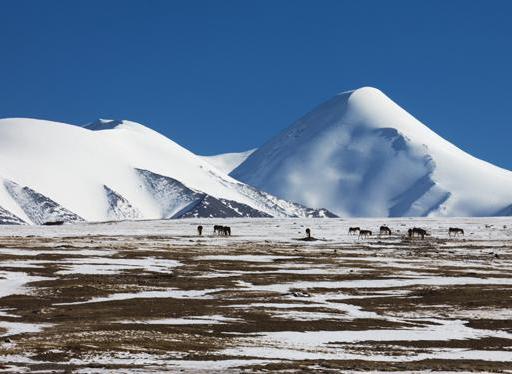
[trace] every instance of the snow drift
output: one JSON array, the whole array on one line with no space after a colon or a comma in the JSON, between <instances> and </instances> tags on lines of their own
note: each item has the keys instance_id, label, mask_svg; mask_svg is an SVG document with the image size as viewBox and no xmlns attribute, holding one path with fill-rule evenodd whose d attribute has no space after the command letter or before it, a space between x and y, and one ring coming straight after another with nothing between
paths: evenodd
<instances>
[{"instance_id":1,"label":"snow drift","mask_svg":"<svg viewBox=\"0 0 512 374\"><path fill-rule=\"evenodd\" d=\"M476 216L503 215L510 211L512 200L512 173L469 155L435 133L404 110L376 88L365 87L354 91L341 93L313 110L253 153L229 175L276 196L314 207L324 207L341 216Z\"/></svg>"},{"instance_id":2,"label":"snow drift","mask_svg":"<svg viewBox=\"0 0 512 374\"><path fill-rule=\"evenodd\" d=\"M329 215L328 211L310 209L260 192L235 180L206 161L153 130L135 122L101 120L84 127L40 120L16 119L0 119L0 223L29 223L40 224L52 221L92 221L169 218L183 216L200 216L205 213L207 217L279 216L316 216ZM213 207L212 202L220 209L216 211Z\"/></svg>"},{"instance_id":3,"label":"snow drift","mask_svg":"<svg viewBox=\"0 0 512 374\"><path fill-rule=\"evenodd\" d=\"M256 149L252 149L244 152L226 153L217 155L207 156L202 156L202 158L214 166L218 169L228 174L232 171L247 159L250 155L256 151Z\"/></svg>"}]
</instances>

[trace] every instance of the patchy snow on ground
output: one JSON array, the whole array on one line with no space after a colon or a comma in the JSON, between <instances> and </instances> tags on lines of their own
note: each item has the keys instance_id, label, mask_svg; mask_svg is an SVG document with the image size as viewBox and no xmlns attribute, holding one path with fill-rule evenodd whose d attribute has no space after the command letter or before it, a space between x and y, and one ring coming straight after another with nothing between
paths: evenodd
<instances>
[{"instance_id":1,"label":"patchy snow on ground","mask_svg":"<svg viewBox=\"0 0 512 374\"><path fill-rule=\"evenodd\" d=\"M435 367L444 372L467 369L467 361L477 366L477 370L502 371L512 363L512 218L491 218L405 219L198 219L118 222L98 224L80 223L56 227L0 226L0 335L10 340L0 344L0 359L17 372L43 364L55 368L71 364L78 373L89 369L146 371L234 369L251 367L270 370L324 370L328 367L350 372L355 360L364 364L364 370L400 368L414 372L413 363L421 362L425 369L435 359ZM349 227L358 226L376 231L384 223L392 229L391 237L375 235L364 239L347 233ZM409 227L424 227L430 234L423 240L404 236ZM213 235L213 224L230 225L233 235L229 237ZM466 233L465 237L449 238L447 227L462 227ZM304 241L306 228L310 228L316 241ZM200 224L205 228L203 236L197 236L196 226Z\"/></svg>"},{"instance_id":2,"label":"patchy snow on ground","mask_svg":"<svg viewBox=\"0 0 512 374\"><path fill-rule=\"evenodd\" d=\"M292 259L298 257L290 256L279 256L257 255L208 255L196 257L196 260L225 261L231 261L254 262L272 262L276 260L283 260Z\"/></svg>"},{"instance_id":3,"label":"patchy snow on ground","mask_svg":"<svg viewBox=\"0 0 512 374\"><path fill-rule=\"evenodd\" d=\"M58 305L76 305L92 303L96 303L116 301L122 300L137 299L169 298L174 298L178 299L185 298L198 298L203 299L208 298L212 298L211 293L221 291L221 289L197 290L186 290L166 289L168 290L156 291L141 291L130 293L117 293L104 297L93 298L89 300L77 302L55 304Z\"/></svg>"},{"instance_id":4,"label":"patchy snow on ground","mask_svg":"<svg viewBox=\"0 0 512 374\"><path fill-rule=\"evenodd\" d=\"M170 318L151 320L130 320L116 321L116 323L129 324L144 324L167 325L186 325L203 324L207 325L212 324L220 324L228 322L233 322L240 321L239 319L226 317L221 315L209 315L204 316L192 316L185 318Z\"/></svg>"},{"instance_id":5,"label":"patchy snow on ground","mask_svg":"<svg viewBox=\"0 0 512 374\"><path fill-rule=\"evenodd\" d=\"M44 280L49 280L49 278L37 276L32 276L26 273L18 272L0 271L0 298L2 298L10 295L21 294L27 293L28 291L26 284L33 282Z\"/></svg>"},{"instance_id":6,"label":"patchy snow on ground","mask_svg":"<svg viewBox=\"0 0 512 374\"><path fill-rule=\"evenodd\" d=\"M90 257L86 258L67 259L64 263L65 270L58 271L57 274L61 274L65 275L70 274L115 274L123 271L124 270L139 270L143 271L168 273L172 272L172 269L181 265L178 261L162 259L151 257L136 259L110 258L99 258Z\"/></svg>"}]
</instances>

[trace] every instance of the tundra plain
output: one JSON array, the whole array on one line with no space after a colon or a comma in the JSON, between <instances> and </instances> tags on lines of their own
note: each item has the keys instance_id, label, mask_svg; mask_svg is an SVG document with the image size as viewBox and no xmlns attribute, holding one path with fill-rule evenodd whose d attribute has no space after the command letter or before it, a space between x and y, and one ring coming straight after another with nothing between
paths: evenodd
<instances>
[{"instance_id":1,"label":"tundra plain","mask_svg":"<svg viewBox=\"0 0 512 374\"><path fill-rule=\"evenodd\" d=\"M0 226L0 371L113 372L190 371L328 371L477 371L510 372L512 362L512 218L292 219L199 219L89 223L58 226ZM423 227L430 233L424 240L406 237L409 227ZM347 233L352 225L373 231L372 237L362 239ZM213 224L230 225L232 237L213 235ZM448 227L463 227L465 236L448 237ZM378 236L378 227L384 223L392 229L392 236ZM311 229L313 241L304 240L306 227ZM204 226L203 236L197 236L196 225Z\"/></svg>"}]
</instances>

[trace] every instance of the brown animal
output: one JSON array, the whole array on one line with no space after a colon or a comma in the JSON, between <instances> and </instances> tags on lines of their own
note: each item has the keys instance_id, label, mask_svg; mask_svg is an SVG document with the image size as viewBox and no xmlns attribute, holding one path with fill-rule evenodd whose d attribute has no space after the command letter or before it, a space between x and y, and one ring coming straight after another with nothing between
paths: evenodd
<instances>
[{"instance_id":1,"label":"brown animal","mask_svg":"<svg viewBox=\"0 0 512 374\"><path fill-rule=\"evenodd\" d=\"M413 228L408 230L408 234L409 238L413 238L416 236L421 237L421 239L425 239L424 238L427 234L426 230L419 228L415 227Z\"/></svg>"},{"instance_id":2,"label":"brown animal","mask_svg":"<svg viewBox=\"0 0 512 374\"><path fill-rule=\"evenodd\" d=\"M231 228L228 226L223 226L222 229L222 234L226 236L231 236Z\"/></svg>"},{"instance_id":3,"label":"brown animal","mask_svg":"<svg viewBox=\"0 0 512 374\"><path fill-rule=\"evenodd\" d=\"M464 230L460 228L450 227L448 230L449 235L451 238L452 234L454 236L459 236L457 235L462 234L464 237Z\"/></svg>"},{"instance_id":4,"label":"brown animal","mask_svg":"<svg viewBox=\"0 0 512 374\"><path fill-rule=\"evenodd\" d=\"M350 236L351 235L355 235L360 231L360 227L350 227L348 232Z\"/></svg>"},{"instance_id":5,"label":"brown animal","mask_svg":"<svg viewBox=\"0 0 512 374\"><path fill-rule=\"evenodd\" d=\"M214 234L221 235L223 230L222 231L223 226L219 225L214 225Z\"/></svg>"},{"instance_id":6,"label":"brown animal","mask_svg":"<svg viewBox=\"0 0 512 374\"><path fill-rule=\"evenodd\" d=\"M305 233L306 231L307 238L310 239L311 237L311 230L308 228L306 228Z\"/></svg>"},{"instance_id":7,"label":"brown animal","mask_svg":"<svg viewBox=\"0 0 512 374\"><path fill-rule=\"evenodd\" d=\"M380 226L380 235L391 235L391 229L388 227L384 225L382 226Z\"/></svg>"},{"instance_id":8,"label":"brown animal","mask_svg":"<svg viewBox=\"0 0 512 374\"><path fill-rule=\"evenodd\" d=\"M202 235L203 227L204 226L200 225L198 226L197 227L198 235L200 236Z\"/></svg>"},{"instance_id":9,"label":"brown animal","mask_svg":"<svg viewBox=\"0 0 512 374\"><path fill-rule=\"evenodd\" d=\"M372 231L368 230L359 230L359 237L365 237L372 236Z\"/></svg>"}]
</instances>

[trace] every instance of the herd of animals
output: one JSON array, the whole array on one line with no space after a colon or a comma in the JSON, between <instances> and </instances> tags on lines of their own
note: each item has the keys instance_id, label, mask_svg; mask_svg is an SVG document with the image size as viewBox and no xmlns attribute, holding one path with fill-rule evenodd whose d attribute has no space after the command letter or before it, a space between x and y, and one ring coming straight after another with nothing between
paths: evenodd
<instances>
[{"instance_id":1,"label":"herd of animals","mask_svg":"<svg viewBox=\"0 0 512 374\"><path fill-rule=\"evenodd\" d=\"M426 230L418 227L408 228L407 235L410 239L416 237L423 239L429 235ZM359 227L350 227L348 231L349 235L358 235L359 238L363 238L372 236L373 234L372 230L362 229ZM227 236L231 236L231 227L227 226L218 225L214 225L213 229L213 233L217 235ZM448 230L448 234L450 237L455 236L464 235L464 230L460 228L454 227L450 227ZM388 236L392 235L391 229L387 226L384 225L379 227L379 236ZM307 239L311 239L311 229L307 227L305 231ZM202 237L203 230L203 226L199 225L197 228L198 235Z\"/></svg>"},{"instance_id":2,"label":"herd of animals","mask_svg":"<svg viewBox=\"0 0 512 374\"><path fill-rule=\"evenodd\" d=\"M422 239L429 235L426 230L418 227L408 228L407 235L410 238L419 237ZM359 227L350 227L348 231L349 235L357 235L360 237L368 237L373 235L371 230L362 229ZM450 227L448 230L448 234L450 237L455 236L464 235L464 230L460 228L454 227ZM379 228L379 236L391 235L392 233L391 229L387 226L384 225Z\"/></svg>"},{"instance_id":3,"label":"herd of animals","mask_svg":"<svg viewBox=\"0 0 512 374\"><path fill-rule=\"evenodd\" d=\"M214 225L213 232L214 234L219 235L227 236L231 236L231 227L227 226L218 225ZM203 228L202 224L197 227L198 235L201 236L202 236Z\"/></svg>"}]
</instances>

